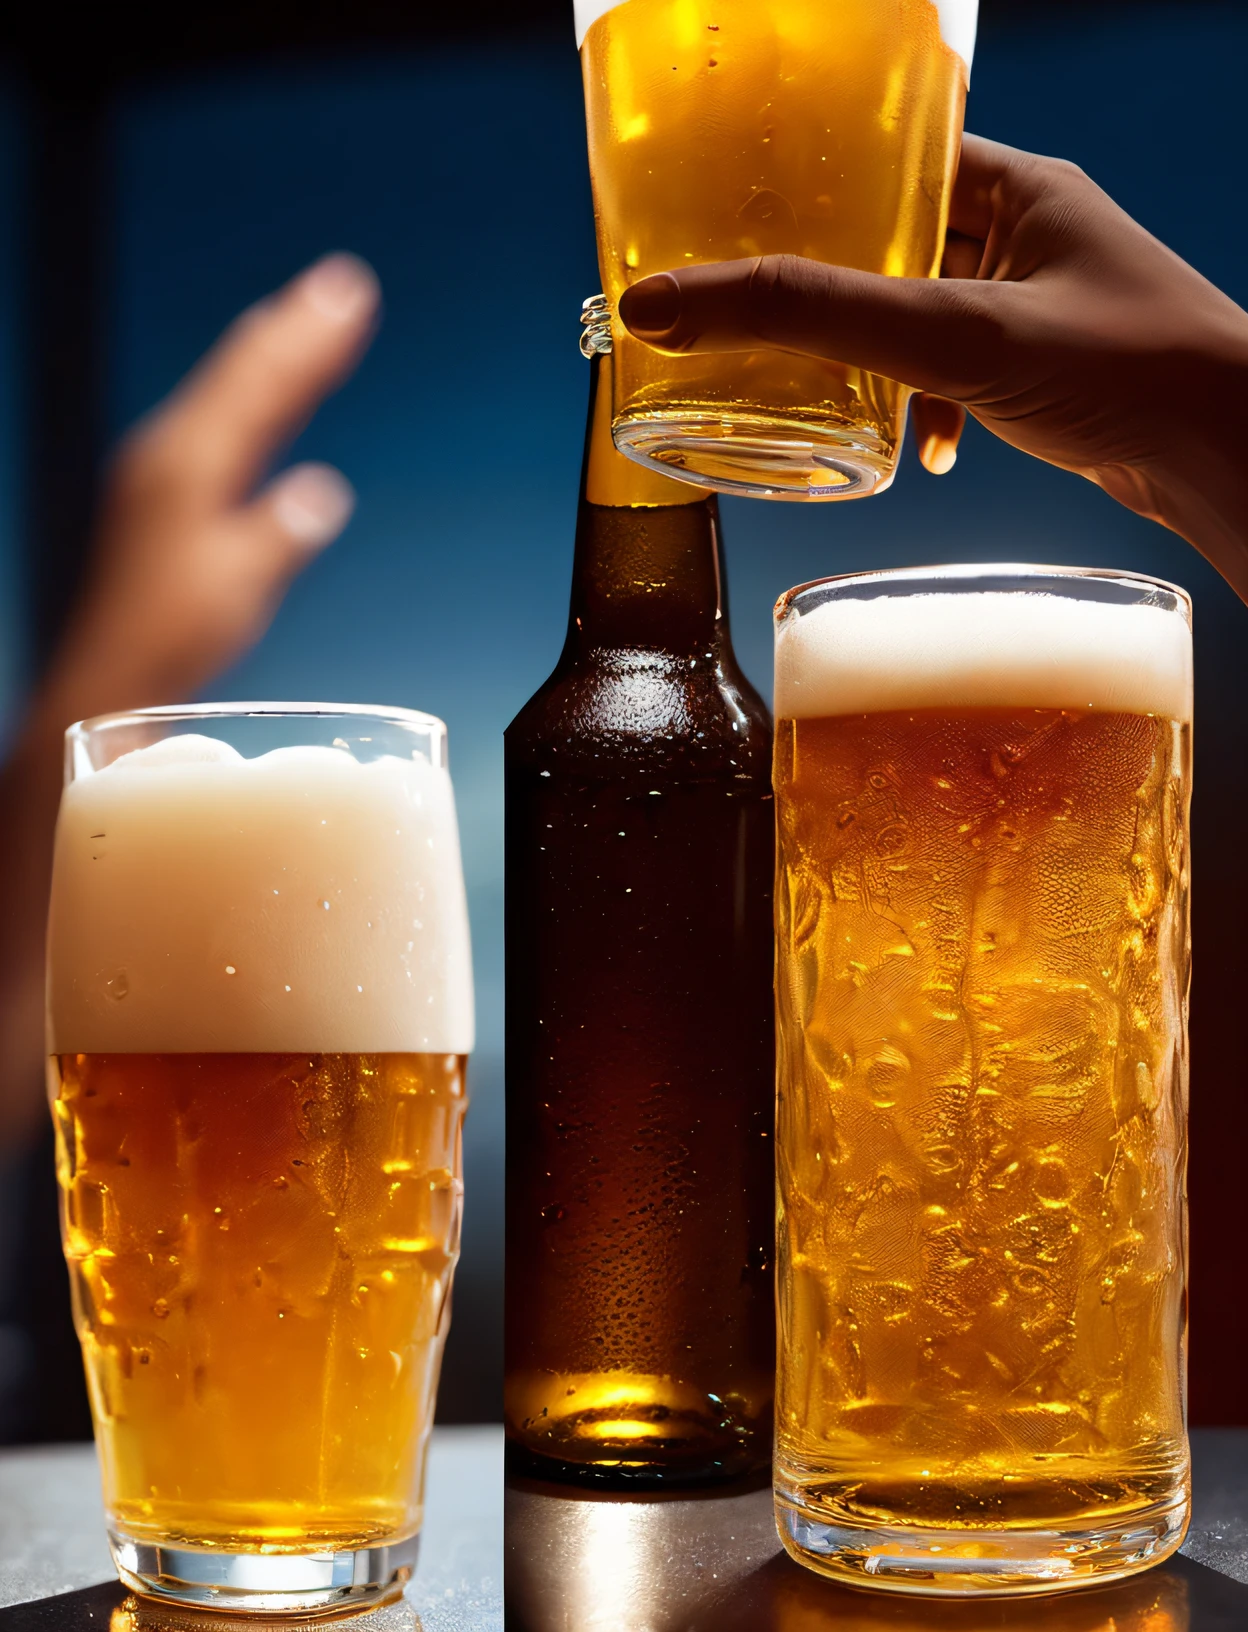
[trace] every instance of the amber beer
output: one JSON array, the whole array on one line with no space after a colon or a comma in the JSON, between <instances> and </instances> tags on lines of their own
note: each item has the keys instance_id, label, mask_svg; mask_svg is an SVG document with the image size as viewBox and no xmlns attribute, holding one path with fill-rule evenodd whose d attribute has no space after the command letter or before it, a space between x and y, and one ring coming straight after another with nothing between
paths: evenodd
<instances>
[{"instance_id":1,"label":"amber beer","mask_svg":"<svg viewBox=\"0 0 1248 1632\"><path fill-rule=\"evenodd\" d=\"M577 0L600 267L613 306L628 286L653 273L705 262L787 253L894 276L931 277L939 271L975 36L976 0L606 0ZM617 322L613 431L619 447L688 479L727 491L794 499L833 499L870 494L893 480L909 393L896 383L830 362L765 351L699 357L663 355L632 339Z\"/></svg>"},{"instance_id":2,"label":"amber beer","mask_svg":"<svg viewBox=\"0 0 1248 1632\"><path fill-rule=\"evenodd\" d=\"M1172 587L1109 574L987 568L835 580L785 596L777 610L779 1361L776 1493L782 1538L801 1563L866 1584L932 1592L1050 1590L1129 1573L1167 1555L1181 1543L1188 1512L1184 1332L1191 648L1188 599Z\"/></svg>"},{"instance_id":3,"label":"amber beer","mask_svg":"<svg viewBox=\"0 0 1248 1632\"><path fill-rule=\"evenodd\" d=\"M325 746L288 746L247 759L217 737L155 734L199 721L158 713L76 727L75 768L58 824L49 949L49 1019L64 1240L99 1445L112 1546L125 1580L143 1590L234 1609L315 1609L367 1598L410 1570L422 1521L424 1460L459 1242L465 1056L471 1044L471 995L454 815L438 723L417 715L331 715ZM222 719L223 735L258 727L319 725L324 716L239 716Z\"/></svg>"},{"instance_id":4,"label":"amber beer","mask_svg":"<svg viewBox=\"0 0 1248 1632\"><path fill-rule=\"evenodd\" d=\"M513 1463L550 1479L654 1486L722 1480L770 1463L773 1381L773 1063L770 937L773 848L769 715L735 662L727 618L715 499L626 462L611 447L607 378L595 379L566 644L555 672L510 725L506 734L508 1208L506 1422Z\"/></svg>"}]
</instances>

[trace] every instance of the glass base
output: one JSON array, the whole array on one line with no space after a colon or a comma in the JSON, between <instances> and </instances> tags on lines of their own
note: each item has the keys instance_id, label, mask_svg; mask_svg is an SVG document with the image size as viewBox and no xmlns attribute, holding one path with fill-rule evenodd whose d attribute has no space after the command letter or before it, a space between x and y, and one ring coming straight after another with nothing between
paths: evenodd
<instances>
[{"instance_id":1,"label":"glass base","mask_svg":"<svg viewBox=\"0 0 1248 1632\"><path fill-rule=\"evenodd\" d=\"M1158 1564L1180 1547L1188 1525L1189 1499L1184 1488L1170 1498L1111 1523L1031 1530L942 1530L905 1526L856 1527L804 1509L778 1490L776 1497L777 1528L787 1552L805 1567L846 1584L926 1597L986 1598L1046 1594L1111 1583Z\"/></svg>"},{"instance_id":2,"label":"glass base","mask_svg":"<svg viewBox=\"0 0 1248 1632\"><path fill-rule=\"evenodd\" d=\"M269 1553L236 1553L138 1542L117 1531L109 1530L110 1547L122 1583L138 1594L165 1601L222 1611L317 1614L367 1608L393 1597L410 1577L417 1561L420 1535L387 1544L338 1552L320 1551L303 1554Z\"/></svg>"},{"instance_id":3,"label":"glass base","mask_svg":"<svg viewBox=\"0 0 1248 1632\"><path fill-rule=\"evenodd\" d=\"M886 490L895 475L899 446L886 444L876 433L865 427L820 425L785 418L726 411L721 413L666 413L661 416L622 417L613 425L613 438L619 451L635 462L690 483L732 495L805 502L822 502L861 498Z\"/></svg>"}]
</instances>

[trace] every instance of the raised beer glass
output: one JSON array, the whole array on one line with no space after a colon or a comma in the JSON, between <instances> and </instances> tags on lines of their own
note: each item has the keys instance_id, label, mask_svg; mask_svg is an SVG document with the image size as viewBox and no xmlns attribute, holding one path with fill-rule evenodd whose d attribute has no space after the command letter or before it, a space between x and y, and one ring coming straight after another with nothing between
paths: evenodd
<instances>
[{"instance_id":1,"label":"raised beer glass","mask_svg":"<svg viewBox=\"0 0 1248 1632\"><path fill-rule=\"evenodd\" d=\"M365 1603L395 1590L413 1568L422 1520L424 1463L459 1240L464 1069L473 1026L466 910L443 724L425 714L335 705L243 704L145 710L76 724L67 735L67 781L57 831L48 942L49 1054L65 1247L96 1428L112 1552L124 1583L142 1593L229 1610L310 1612Z\"/></svg>"},{"instance_id":2,"label":"raised beer glass","mask_svg":"<svg viewBox=\"0 0 1248 1632\"><path fill-rule=\"evenodd\" d=\"M601 274L613 309L626 287L654 273L720 260L788 253L897 277L931 277L939 273L976 30L977 0L682 0L576 0ZM613 433L620 451L680 478L729 493L797 500L849 499L880 491L892 481L900 451L909 392L898 383L832 362L765 350L701 356L666 355L634 339L615 322Z\"/></svg>"},{"instance_id":3,"label":"raised beer glass","mask_svg":"<svg viewBox=\"0 0 1248 1632\"><path fill-rule=\"evenodd\" d=\"M990 565L873 574L816 583L786 594L776 609L779 1374L775 1484L780 1535L794 1558L825 1574L901 1592L1001 1595L1068 1588L1127 1575L1173 1553L1188 1524L1189 1458L1185 1427L1186 1122L1192 663L1189 600L1181 589L1128 574Z\"/></svg>"}]
</instances>

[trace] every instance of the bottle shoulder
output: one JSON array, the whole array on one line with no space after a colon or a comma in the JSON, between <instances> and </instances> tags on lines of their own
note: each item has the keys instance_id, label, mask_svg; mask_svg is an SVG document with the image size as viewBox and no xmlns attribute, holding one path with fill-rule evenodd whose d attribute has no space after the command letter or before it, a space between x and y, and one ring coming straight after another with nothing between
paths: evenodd
<instances>
[{"instance_id":1,"label":"bottle shoulder","mask_svg":"<svg viewBox=\"0 0 1248 1632\"><path fill-rule=\"evenodd\" d=\"M510 724L505 735L507 763L512 768L544 766L552 758L568 768L579 764L598 773L613 762L636 769L651 766L684 767L690 775L770 776L771 720L765 704L738 668L730 652L710 647L688 657L642 648L619 648L568 654Z\"/></svg>"}]
</instances>

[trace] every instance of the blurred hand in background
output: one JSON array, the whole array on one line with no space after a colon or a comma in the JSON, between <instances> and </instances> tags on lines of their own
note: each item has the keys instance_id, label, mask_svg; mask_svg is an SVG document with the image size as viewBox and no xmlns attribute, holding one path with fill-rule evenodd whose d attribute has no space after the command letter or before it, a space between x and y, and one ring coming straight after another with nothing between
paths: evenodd
<instances>
[{"instance_id":1,"label":"blurred hand in background","mask_svg":"<svg viewBox=\"0 0 1248 1632\"><path fill-rule=\"evenodd\" d=\"M357 365L376 327L381 292L371 268L350 255L329 256L239 317L175 392L129 432L116 454L105 485L86 583L0 777L0 1081L0 1151L27 1141L42 1114L44 1040L43 943L55 820L61 788L63 731L76 720L107 712L189 699L262 637L293 578L343 529L354 507L354 493L342 474L324 465L302 464L264 482L270 464Z\"/></svg>"},{"instance_id":2,"label":"blurred hand in background","mask_svg":"<svg viewBox=\"0 0 1248 1632\"><path fill-rule=\"evenodd\" d=\"M1091 479L1125 506L1176 531L1201 551L1248 602L1248 470L1241 455L1243 406L1248 389L1248 314L1141 227L1075 166L967 136L954 189L943 277L939 280L894 278L787 256L717 263L660 273L636 284L621 297L620 316L634 335L661 350L679 353L772 348L826 358L882 374L919 389L912 408L920 457L937 475L951 469L967 411L1010 445Z\"/></svg>"}]
</instances>

